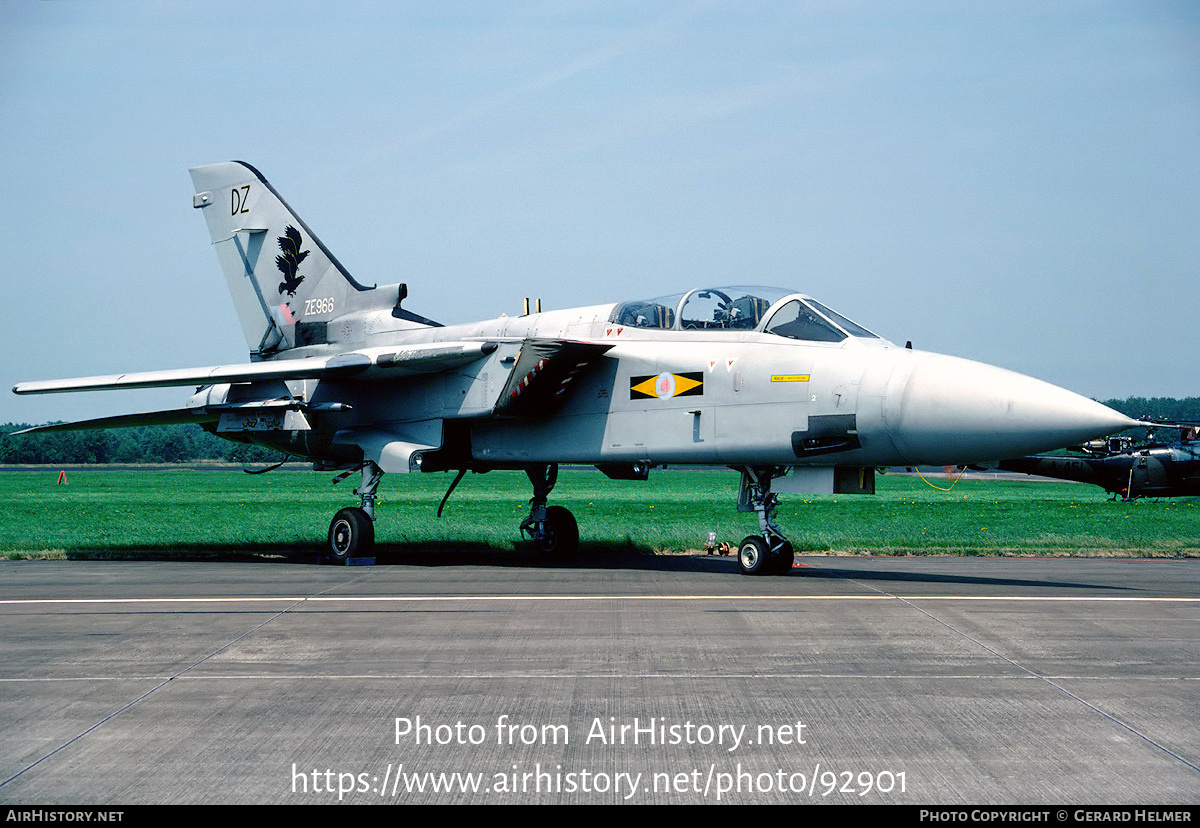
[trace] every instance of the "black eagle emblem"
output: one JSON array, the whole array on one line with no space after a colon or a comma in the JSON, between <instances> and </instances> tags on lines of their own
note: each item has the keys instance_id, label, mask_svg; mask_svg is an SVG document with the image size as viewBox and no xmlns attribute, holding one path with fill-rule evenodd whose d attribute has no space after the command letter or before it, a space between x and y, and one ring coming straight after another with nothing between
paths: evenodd
<instances>
[{"instance_id":1,"label":"black eagle emblem","mask_svg":"<svg viewBox=\"0 0 1200 828\"><path fill-rule=\"evenodd\" d=\"M285 278L279 285L278 290L281 295L286 291L289 296L293 296L305 277L296 275L300 265L309 254L309 251L301 251L302 239L300 233L294 227L289 225L282 236L278 237L277 241L282 254L276 257L277 267Z\"/></svg>"}]
</instances>

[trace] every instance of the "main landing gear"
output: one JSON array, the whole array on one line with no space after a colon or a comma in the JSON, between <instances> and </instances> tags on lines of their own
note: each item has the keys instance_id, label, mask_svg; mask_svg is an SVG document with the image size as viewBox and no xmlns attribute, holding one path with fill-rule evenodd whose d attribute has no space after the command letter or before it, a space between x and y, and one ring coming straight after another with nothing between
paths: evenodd
<instances>
[{"instance_id":1,"label":"main landing gear","mask_svg":"<svg viewBox=\"0 0 1200 828\"><path fill-rule=\"evenodd\" d=\"M341 509L334 517L330 525L328 537L329 549L334 559L340 562L353 558L370 556L374 546L374 511L377 489L383 474L382 470L373 462L367 460L362 467L362 485L354 492L360 497L360 506ZM354 472L350 471L336 478L335 483Z\"/></svg>"},{"instance_id":2,"label":"main landing gear","mask_svg":"<svg viewBox=\"0 0 1200 828\"><path fill-rule=\"evenodd\" d=\"M546 506L547 497L556 483L558 470L557 463L525 469L534 490L530 514L520 525L521 534L530 538L538 552L549 558L560 559L571 557L579 548L579 535L577 523L572 513L562 506Z\"/></svg>"},{"instance_id":3,"label":"main landing gear","mask_svg":"<svg viewBox=\"0 0 1200 828\"><path fill-rule=\"evenodd\" d=\"M546 506L547 499L557 480L557 463L529 468L526 472L534 488L530 514L520 525L520 532L532 541L538 552L552 559L563 559L575 554L579 545L578 526L572 513L562 506ZM374 462L368 461L361 466L362 484L355 492L360 498L360 506L340 509L331 522L328 535L329 552L334 560L344 562L351 558L370 556L374 546L374 525L376 492L384 472ZM333 482L339 482L354 473L356 469L340 474ZM462 477L461 472L450 491Z\"/></svg>"},{"instance_id":4,"label":"main landing gear","mask_svg":"<svg viewBox=\"0 0 1200 828\"><path fill-rule=\"evenodd\" d=\"M741 467L742 477L738 506L739 511L753 511L757 513L761 535L747 537L739 544L737 555L741 573L747 575L783 575L789 573L794 563L794 549L775 522L775 512L779 503L777 496L771 490L771 481L785 473L784 469L775 467L759 468Z\"/></svg>"}]
</instances>

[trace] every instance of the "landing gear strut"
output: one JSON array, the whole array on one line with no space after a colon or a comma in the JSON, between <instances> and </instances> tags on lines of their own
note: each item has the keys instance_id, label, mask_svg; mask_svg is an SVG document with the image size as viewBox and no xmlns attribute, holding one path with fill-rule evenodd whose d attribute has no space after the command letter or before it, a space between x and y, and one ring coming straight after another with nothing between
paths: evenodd
<instances>
[{"instance_id":1,"label":"landing gear strut","mask_svg":"<svg viewBox=\"0 0 1200 828\"><path fill-rule=\"evenodd\" d=\"M534 490L530 514L520 525L521 534L532 540L537 551L549 558L561 559L571 556L578 550L579 536L576 520L570 511L560 506L547 506L546 501L557 480L558 467L556 463L525 469Z\"/></svg>"},{"instance_id":2,"label":"landing gear strut","mask_svg":"<svg viewBox=\"0 0 1200 828\"><path fill-rule=\"evenodd\" d=\"M330 552L335 560L343 562L351 558L369 556L374 546L374 512L377 488L384 472L373 462L366 461L362 467L362 485L354 492L360 497L360 506L344 508L335 515L330 525L328 539ZM335 484L353 472L349 472L334 479Z\"/></svg>"},{"instance_id":3,"label":"landing gear strut","mask_svg":"<svg viewBox=\"0 0 1200 828\"><path fill-rule=\"evenodd\" d=\"M781 575L789 573L794 562L794 549L775 522L775 512L779 503L777 496L771 490L771 481L785 473L784 469L776 467L758 468L746 466L741 469L742 479L738 505L739 511L752 511L757 512L761 536L747 536L739 545L737 555L741 572L746 575Z\"/></svg>"}]
</instances>

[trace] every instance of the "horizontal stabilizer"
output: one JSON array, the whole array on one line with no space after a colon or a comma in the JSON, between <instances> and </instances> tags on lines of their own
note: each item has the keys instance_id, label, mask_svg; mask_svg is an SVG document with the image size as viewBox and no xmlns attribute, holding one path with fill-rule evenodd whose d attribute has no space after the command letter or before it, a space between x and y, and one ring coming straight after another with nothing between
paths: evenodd
<instances>
[{"instance_id":1,"label":"horizontal stabilizer","mask_svg":"<svg viewBox=\"0 0 1200 828\"><path fill-rule=\"evenodd\" d=\"M220 414L206 412L202 409L188 409L184 408L97 418L81 421L48 424L25 429L12 433L17 434L41 433L70 431L153 426L215 422Z\"/></svg>"},{"instance_id":2,"label":"horizontal stabilizer","mask_svg":"<svg viewBox=\"0 0 1200 828\"><path fill-rule=\"evenodd\" d=\"M497 344L484 342L450 342L404 348L374 349L324 357L263 361L256 363L203 367L18 383L12 390L17 394L37 394L96 390L194 386L276 380L309 379L341 379L363 375L367 378L382 378L443 371L466 364L494 351Z\"/></svg>"}]
</instances>

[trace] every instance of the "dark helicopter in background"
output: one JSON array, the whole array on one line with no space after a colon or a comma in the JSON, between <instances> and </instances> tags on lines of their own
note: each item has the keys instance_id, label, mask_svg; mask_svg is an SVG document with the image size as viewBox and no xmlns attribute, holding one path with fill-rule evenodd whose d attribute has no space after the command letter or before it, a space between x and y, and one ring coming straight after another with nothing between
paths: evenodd
<instances>
[{"instance_id":1,"label":"dark helicopter in background","mask_svg":"<svg viewBox=\"0 0 1200 828\"><path fill-rule=\"evenodd\" d=\"M1172 441L1159 441L1152 430L1146 442L1136 445L1130 437L1111 437L1071 447L1071 454L1053 455L1036 455L1000 461L997 469L1093 484L1128 501L1141 497L1200 496L1200 426L1178 426L1178 438Z\"/></svg>"}]
</instances>

